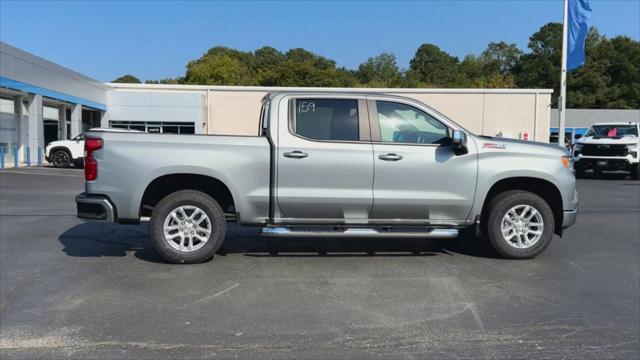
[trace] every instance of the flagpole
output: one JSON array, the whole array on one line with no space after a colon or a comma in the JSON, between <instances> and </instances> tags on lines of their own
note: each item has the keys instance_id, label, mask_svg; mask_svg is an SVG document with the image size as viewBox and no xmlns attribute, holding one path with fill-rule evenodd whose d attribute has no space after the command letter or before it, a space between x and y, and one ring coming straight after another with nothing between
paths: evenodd
<instances>
[{"instance_id":1,"label":"flagpole","mask_svg":"<svg viewBox=\"0 0 640 360\"><path fill-rule=\"evenodd\" d=\"M563 30L562 47L561 81L560 88L560 95L558 103L559 115L559 121L558 142L561 147L565 148L565 138L566 92L567 62L567 46L568 24L568 0L564 0Z\"/></svg>"}]
</instances>

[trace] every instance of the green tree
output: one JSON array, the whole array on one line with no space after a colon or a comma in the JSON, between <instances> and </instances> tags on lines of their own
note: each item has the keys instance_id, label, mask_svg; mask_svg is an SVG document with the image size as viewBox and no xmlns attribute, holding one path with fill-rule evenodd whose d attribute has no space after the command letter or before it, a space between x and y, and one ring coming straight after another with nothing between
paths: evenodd
<instances>
[{"instance_id":1,"label":"green tree","mask_svg":"<svg viewBox=\"0 0 640 360\"><path fill-rule=\"evenodd\" d=\"M492 42L487 45L487 49L480 55L480 60L482 61L485 75L491 74L498 72L503 75L507 75L512 73L513 69L518 63L519 60L523 53L517 46L516 44L509 44L502 42Z\"/></svg>"},{"instance_id":2,"label":"green tree","mask_svg":"<svg viewBox=\"0 0 640 360\"><path fill-rule=\"evenodd\" d=\"M289 61L299 63L304 63L312 66L318 69L322 70L326 70L331 69L336 67L336 62L327 58L323 57L301 48L295 48L288 51L285 55L286 60Z\"/></svg>"},{"instance_id":3,"label":"green tree","mask_svg":"<svg viewBox=\"0 0 640 360\"><path fill-rule=\"evenodd\" d=\"M188 84L227 85L256 85L254 74L251 67L251 64L254 54L224 47L214 47L207 51L201 58L191 61L187 65L187 70L183 81Z\"/></svg>"},{"instance_id":4,"label":"green tree","mask_svg":"<svg viewBox=\"0 0 640 360\"><path fill-rule=\"evenodd\" d=\"M605 73L610 78L612 83L620 89L620 98L615 106L623 108L640 109L640 41L636 41L626 36L618 36L613 38L609 42L613 50L608 57L609 65Z\"/></svg>"},{"instance_id":5,"label":"green tree","mask_svg":"<svg viewBox=\"0 0 640 360\"><path fill-rule=\"evenodd\" d=\"M255 85L253 75L249 66L248 66L236 58L226 55L219 55L205 55L203 59L190 62L187 66L187 72L185 78L185 83L190 84L223 85Z\"/></svg>"},{"instance_id":6,"label":"green tree","mask_svg":"<svg viewBox=\"0 0 640 360\"><path fill-rule=\"evenodd\" d=\"M133 83L140 84L141 82L138 78L132 75L128 74L119 77L113 80L112 79L112 83Z\"/></svg>"},{"instance_id":7,"label":"green tree","mask_svg":"<svg viewBox=\"0 0 640 360\"><path fill-rule=\"evenodd\" d=\"M159 80L145 80L145 84L182 84L184 81L184 79L180 77L176 78L162 78Z\"/></svg>"},{"instance_id":8,"label":"green tree","mask_svg":"<svg viewBox=\"0 0 640 360\"><path fill-rule=\"evenodd\" d=\"M517 86L523 88L549 88L554 89L554 93L552 97L552 104L557 107L557 98L559 91L561 56L562 32L562 25L558 23L549 23L544 25L535 33L530 38L528 48L532 51L521 56L520 60L514 69L515 78Z\"/></svg>"},{"instance_id":9,"label":"green tree","mask_svg":"<svg viewBox=\"0 0 640 360\"><path fill-rule=\"evenodd\" d=\"M356 86L379 87L460 87L505 88L518 86L524 88L553 88L552 105L556 105L559 87L562 25L557 23L547 23L530 36L527 53L523 53L516 45L503 42L491 42L479 56L469 54L461 61L432 44L426 43L419 47L410 62L410 68L405 71L400 70L393 54L385 53L369 58L355 70L337 67L335 61L301 48L291 49L284 53L272 47L265 46L252 52L247 52L220 46L209 49L203 56L188 63L185 77L150 80L146 83L233 85L289 86L302 87L351 87ZM640 43L622 35L609 40L592 27L587 38L586 49L586 60L583 66L568 73L567 106L577 108L640 108ZM114 80L114 82L141 82L130 74Z\"/></svg>"},{"instance_id":10,"label":"green tree","mask_svg":"<svg viewBox=\"0 0 640 360\"><path fill-rule=\"evenodd\" d=\"M266 46L254 51L254 56L252 62L252 66L253 70L256 75L256 81L259 85L266 86L274 86L278 85L278 68L285 59L285 55L276 49L271 47Z\"/></svg>"},{"instance_id":11,"label":"green tree","mask_svg":"<svg viewBox=\"0 0 640 360\"><path fill-rule=\"evenodd\" d=\"M458 79L455 83L455 87L482 88L510 88L515 87L515 82L513 76L508 72L503 74L500 70L495 61L484 56L475 57L469 53L458 66Z\"/></svg>"},{"instance_id":12,"label":"green tree","mask_svg":"<svg viewBox=\"0 0 640 360\"><path fill-rule=\"evenodd\" d=\"M390 53L383 53L375 57L371 57L364 63L360 65L356 73L357 78L363 85L373 87L397 87L402 86L403 80L403 76L396 62L396 59L394 55Z\"/></svg>"},{"instance_id":13,"label":"green tree","mask_svg":"<svg viewBox=\"0 0 640 360\"><path fill-rule=\"evenodd\" d=\"M273 85L299 87L349 87L355 85L355 80L352 74L348 70L341 68L336 68L336 63L334 61L297 47L286 52L283 61L279 62L274 72L274 76L271 80Z\"/></svg>"},{"instance_id":14,"label":"green tree","mask_svg":"<svg viewBox=\"0 0 640 360\"><path fill-rule=\"evenodd\" d=\"M415 55L410 61L410 69L420 81L432 85L449 87L458 80L457 67L459 61L458 58L450 55L435 45L426 43L420 46L417 50Z\"/></svg>"}]
</instances>

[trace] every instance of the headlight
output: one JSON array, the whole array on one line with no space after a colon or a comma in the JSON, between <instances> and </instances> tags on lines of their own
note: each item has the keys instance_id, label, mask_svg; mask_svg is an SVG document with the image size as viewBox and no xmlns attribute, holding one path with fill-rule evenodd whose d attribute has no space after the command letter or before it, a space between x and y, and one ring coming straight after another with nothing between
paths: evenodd
<instances>
[{"instance_id":1,"label":"headlight","mask_svg":"<svg viewBox=\"0 0 640 360\"><path fill-rule=\"evenodd\" d=\"M583 146L583 144L575 144L573 149L575 150L573 151L581 151L581 150Z\"/></svg>"},{"instance_id":2,"label":"headlight","mask_svg":"<svg viewBox=\"0 0 640 360\"><path fill-rule=\"evenodd\" d=\"M563 167L573 172L574 170L574 165L572 157L568 156L562 156L561 160L562 162Z\"/></svg>"},{"instance_id":3,"label":"headlight","mask_svg":"<svg viewBox=\"0 0 640 360\"><path fill-rule=\"evenodd\" d=\"M636 150L638 149L638 144L628 144L627 147L629 151Z\"/></svg>"}]
</instances>

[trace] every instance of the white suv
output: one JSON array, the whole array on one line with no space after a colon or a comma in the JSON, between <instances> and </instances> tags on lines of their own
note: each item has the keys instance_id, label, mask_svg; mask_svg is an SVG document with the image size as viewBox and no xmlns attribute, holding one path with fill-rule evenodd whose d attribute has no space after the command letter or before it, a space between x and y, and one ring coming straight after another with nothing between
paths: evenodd
<instances>
[{"instance_id":1,"label":"white suv","mask_svg":"<svg viewBox=\"0 0 640 360\"><path fill-rule=\"evenodd\" d=\"M610 170L621 170L630 171L632 179L637 180L639 177L639 172L640 124L632 122L614 122L610 123L600 123L592 125L585 135L577 141L573 148L576 176L580 177L584 176L586 170L593 170L597 176L603 171Z\"/></svg>"},{"instance_id":2,"label":"white suv","mask_svg":"<svg viewBox=\"0 0 640 360\"><path fill-rule=\"evenodd\" d=\"M47 161L51 163L54 167L63 168L69 167L72 164L78 167L83 166L84 148L84 134L80 134L71 140L64 140L54 141L48 144L45 149L45 157Z\"/></svg>"}]
</instances>

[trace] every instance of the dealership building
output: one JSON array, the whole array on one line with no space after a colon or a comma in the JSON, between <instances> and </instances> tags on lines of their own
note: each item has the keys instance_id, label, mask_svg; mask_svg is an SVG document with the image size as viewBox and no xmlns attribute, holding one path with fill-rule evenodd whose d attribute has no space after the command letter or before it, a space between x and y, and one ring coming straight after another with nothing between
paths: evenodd
<instances>
[{"instance_id":1,"label":"dealership building","mask_svg":"<svg viewBox=\"0 0 640 360\"><path fill-rule=\"evenodd\" d=\"M319 91L380 92L413 98L428 104L477 134L509 137L548 142L550 137L552 111L550 107L552 90L548 89L369 89L299 88L134 84L105 84L7 44L0 42L0 148L5 164L12 164L16 158L19 163L34 164L42 162L45 144L58 139L71 139L92 127L107 127L133 129L155 133L247 135L258 135L259 124L260 100L270 91Z\"/></svg>"}]
</instances>

